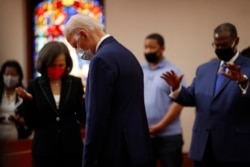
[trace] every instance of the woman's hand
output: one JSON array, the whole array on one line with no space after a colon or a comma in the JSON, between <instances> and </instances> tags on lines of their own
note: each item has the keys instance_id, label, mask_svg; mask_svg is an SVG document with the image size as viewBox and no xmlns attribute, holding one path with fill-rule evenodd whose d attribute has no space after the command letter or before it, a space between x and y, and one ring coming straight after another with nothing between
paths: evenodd
<instances>
[{"instance_id":1,"label":"woman's hand","mask_svg":"<svg viewBox=\"0 0 250 167\"><path fill-rule=\"evenodd\" d=\"M23 116L22 118L19 114L15 115L16 116L13 115L9 116L8 119L9 120L15 123L17 127L18 126L26 124L25 123L24 118L23 120Z\"/></svg>"},{"instance_id":2,"label":"woman's hand","mask_svg":"<svg viewBox=\"0 0 250 167\"><path fill-rule=\"evenodd\" d=\"M18 96L25 100L32 100L32 95L25 90L25 89L21 87L17 87L16 90L16 94L17 92Z\"/></svg>"}]
</instances>

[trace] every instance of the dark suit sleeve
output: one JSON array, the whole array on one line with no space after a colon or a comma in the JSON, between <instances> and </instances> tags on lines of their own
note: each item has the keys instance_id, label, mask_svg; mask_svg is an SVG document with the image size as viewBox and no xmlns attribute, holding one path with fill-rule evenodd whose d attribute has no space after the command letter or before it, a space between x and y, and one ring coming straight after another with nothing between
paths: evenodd
<instances>
[{"instance_id":1,"label":"dark suit sleeve","mask_svg":"<svg viewBox=\"0 0 250 167\"><path fill-rule=\"evenodd\" d=\"M84 126L86 121L86 114L85 103L84 92L84 88L82 82L80 78L77 78L76 83L76 87L78 88L77 91L77 97L80 97L75 99L79 99L78 103L76 104L79 104L79 108L81 109L77 110L77 121L78 119L83 126Z\"/></svg>"},{"instance_id":2,"label":"dark suit sleeve","mask_svg":"<svg viewBox=\"0 0 250 167\"><path fill-rule=\"evenodd\" d=\"M88 88L89 89L87 93L89 93L86 100L88 114L87 112L87 133L85 143L85 150L84 155L83 166L90 166L98 162L96 162L102 153L106 141L107 141L106 136L109 125L110 115L111 115L112 99L114 86L115 76L110 67L103 59L97 58L93 63L92 61L92 66L90 66L91 73L89 74Z\"/></svg>"},{"instance_id":3,"label":"dark suit sleeve","mask_svg":"<svg viewBox=\"0 0 250 167\"><path fill-rule=\"evenodd\" d=\"M31 135L32 131L32 128L30 127L24 122L24 124L20 124L16 125L18 134L18 139L23 139L27 138ZM18 106L16 110L16 114L21 115L19 116L23 117L25 110L24 104L22 102L22 104Z\"/></svg>"},{"instance_id":4,"label":"dark suit sleeve","mask_svg":"<svg viewBox=\"0 0 250 167\"><path fill-rule=\"evenodd\" d=\"M35 104L33 100L24 100L22 106L22 116L23 116L26 123L28 127L32 128L36 125L35 124L32 118L33 118L33 113L35 112L31 112L35 110ZM34 82L32 81L30 81L27 88L27 92L29 92L34 98L34 93L33 86Z\"/></svg>"},{"instance_id":5,"label":"dark suit sleeve","mask_svg":"<svg viewBox=\"0 0 250 167\"><path fill-rule=\"evenodd\" d=\"M193 107L196 105L195 94L195 85L197 84L196 82L197 78L195 78L197 77L200 70L199 71L199 66L196 71L196 77L194 78L190 86L187 87L183 86L182 85L181 91L178 97L175 99L173 100L180 104L184 106L188 106Z\"/></svg>"}]
</instances>

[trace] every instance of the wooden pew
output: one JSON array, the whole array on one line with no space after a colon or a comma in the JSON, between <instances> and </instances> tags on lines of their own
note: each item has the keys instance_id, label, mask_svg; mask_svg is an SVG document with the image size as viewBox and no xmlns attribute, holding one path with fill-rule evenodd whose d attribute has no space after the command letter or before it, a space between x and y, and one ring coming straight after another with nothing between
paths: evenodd
<instances>
[{"instance_id":1,"label":"wooden pew","mask_svg":"<svg viewBox=\"0 0 250 167\"><path fill-rule=\"evenodd\" d=\"M30 167L32 166L31 161L31 155L32 139L23 139L25 140L20 140L16 141L1 143L0 146L0 167ZM187 157L187 153L183 153L183 167L192 167L192 160L191 160ZM157 167L160 167L160 164L158 163Z\"/></svg>"},{"instance_id":2,"label":"wooden pew","mask_svg":"<svg viewBox=\"0 0 250 167\"><path fill-rule=\"evenodd\" d=\"M31 154L32 140L30 139L23 139L25 140L12 141L8 142L4 142L0 144L1 149L0 150L0 166L3 167L31 167Z\"/></svg>"}]
</instances>

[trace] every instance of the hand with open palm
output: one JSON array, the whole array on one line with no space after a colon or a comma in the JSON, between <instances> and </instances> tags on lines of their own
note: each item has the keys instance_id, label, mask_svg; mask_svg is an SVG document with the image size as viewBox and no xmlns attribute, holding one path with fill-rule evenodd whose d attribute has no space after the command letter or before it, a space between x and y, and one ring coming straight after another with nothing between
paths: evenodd
<instances>
[{"instance_id":1,"label":"hand with open palm","mask_svg":"<svg viewBox=\"0 0 250 167\"><path fill-rule=\"evenodd\" d=\"M173 91L177 90L178 89L180 85L184 75L183 74L179 76L177 76L177 74L172 70L164 72L161 76L161 78L165 80L168 85L171 86Z\"/></svg>"}]
</instances>

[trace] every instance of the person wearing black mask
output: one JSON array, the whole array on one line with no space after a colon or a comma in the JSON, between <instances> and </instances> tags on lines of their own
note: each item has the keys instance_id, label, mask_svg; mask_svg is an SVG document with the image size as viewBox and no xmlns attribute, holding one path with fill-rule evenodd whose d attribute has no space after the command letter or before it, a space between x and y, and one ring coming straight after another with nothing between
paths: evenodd
<instances>
[{"instance_id":1,"label":"person wearing black mask","mask_svg":"<svg viewBox=\"0 0 250 167\"><path fill-rule=\"evenodd\" d=\"M250 167L250 161L249 157L250 153L250 147L249 143L250 139L250 95L249 82L248 78L250 77L250 59L241 55L237 49L239 41L236 28L232 23L223 23L216 27L213 34L214 39L212 44L216 54L219 59L212 60L199 66L197 69L195 78L190 86L186 88L180 85L183 75L184 74L177 76L173 70L169 70L162 75L162 77L172 88L172 94L170 94L173 100L185 106L191 106L196 107L196 115L194 124L190 150L189 153L189 157L194 160L194 167ZM222 73L221 69L225 69Z\"/></svg>"},{"instance_id":2,"label":"person wearing black mask","mask_svg":"<svg viewBox=\"0 0 250 167\"><path fill-rule=\"evenodd\" d=\"M212 44L213 48L214 46L215 52L216 54L219 59L225 62L227 62L232 59L232 57L236 54L237 50L237 46L239 42L239 37L237 37L237 32L232 30L234 29L232 28L231 32L229 31L225 31L226 28L230 26L229 25L225 25L223 26L218 26L214 31L214 41Z\"/></svg>"},{"instance_id":3,"label":"person wearing black mask","mask_svg":"<svg viewBox=\"0 0 250 167\"><path fill-rule=\"evenodd\" d=\"M168 95L170 92L170 87L164 83L160 76L165 71L169 69L173 69L181 73L180 69L173 64L165 58L163 54L165 50L164 39L159 33L154 33L147 36L144 42L144 51L146 62L142 66L143 71L144 75L144 95L145 105L150 134L154 152L154 162L152 166L157 166L157 160L159 160L162 167L182 167L182 148L183 144L182 131L180 117L180 113L183 107L176 103L174 103ZM171 118L165 119L165 118L171 110L175 111Z\"/></svg>"}]
</instances>

